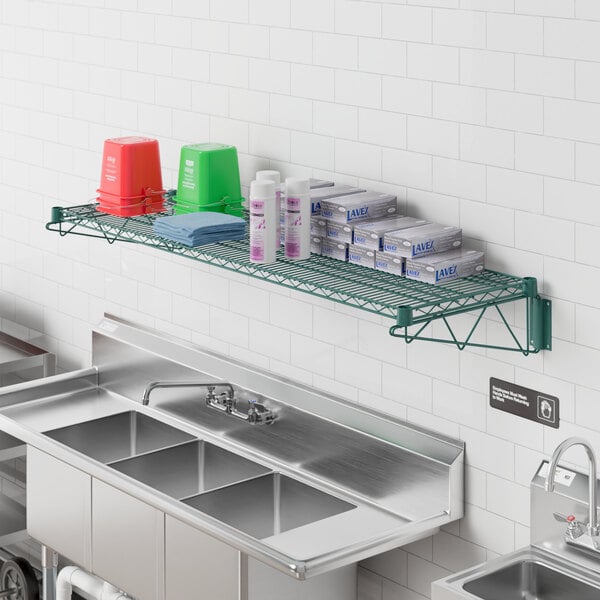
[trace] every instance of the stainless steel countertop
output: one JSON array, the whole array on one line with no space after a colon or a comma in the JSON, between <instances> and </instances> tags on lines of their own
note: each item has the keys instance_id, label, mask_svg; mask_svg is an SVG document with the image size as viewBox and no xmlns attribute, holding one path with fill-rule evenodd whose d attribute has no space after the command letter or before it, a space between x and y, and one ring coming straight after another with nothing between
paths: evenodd
<instances>
[{"instance_id":1,"label":"stainless steel countertop","mask_svg":"<svg viewBox=\"0 0 600 600\"><path fill-rule=\"evenodd\" d=\"M0 429L143 501L172 516L199 529L280 570L301 579L336 568L430 535L439 527L462 516L463 444L388 418L214 354L107 317L94 333L94 368L16 386L0 394ZM355 509L260 540L252 537L147 486L44 435L45 431L133 409L176 427L196 437L246 457L356 505ZM199 380L226 379L237 385L239 395L250 394L277 412L277 421L269 427L253 426L206 407L192 390L157 390L149 406L141 406L141 392L150 379L189 379L192 374Z\"/></svg>"}]
</instances>

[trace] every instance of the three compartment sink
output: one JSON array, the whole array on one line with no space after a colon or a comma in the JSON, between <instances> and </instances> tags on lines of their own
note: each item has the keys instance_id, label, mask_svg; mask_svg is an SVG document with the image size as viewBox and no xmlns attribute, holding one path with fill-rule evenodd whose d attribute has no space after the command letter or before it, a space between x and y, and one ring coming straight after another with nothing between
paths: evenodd
<instances>
[{"instance_id":1,"label":"three compartment sink","mask_svg":"<svg viewBox=\"0 0 600 600\"><path fill-rule=\"evenodd\" d=\"M171 519L207 535L241 553L300 581L338 572L366 558L428 536L463 515L464 443L381 413L192 344L107 316L92 332L92 367L4 390L0 404L0 427L32 448L148 506ZM148 406L141 401L150 382L158 380L175 383L232 382L238 400L251 398L267 405L278 417L270 427L254 426L208 406L198 389L178 386L158 389ZM52 538L38 532L51 548ZM92 503L92 517L101 507ZM41 487L43 473L35 474ZM110 507L103 508L111 519Z\"/></svg>"},{"instance_id":2,"label":"three compartment sink","mask_svg":"<svg viewBox=\"0 0 600 600\"><path fill-rule=\"evenodd\" d=\"M258 539L262 539L357 508L352 504L284 475L204 440L198 439L178 429L135 411L129 411L45 432L50 437L148 486L188 505Z\"/></svg>"},{"instance_id":3,"label":"three compartment sink","mask_svg":"<svg viewBox=\"0 0 600 600\"><path fill-rule=\"evenodd\" d=\"M149 453L141 456L113 463L111 467L149 486L177 499L193 496L270 472L268 468L205 441L198 440L167 449Z\"/></svg>"},{"instance_id":4,"label":"three compartment sink","mask_svg":"<svg viewBox=\"0 0 600 600\"><path fill-rule=\"evenodd\" d=\"M83 422L73 425L44 432L46 435L87 456L106 464L155 450L194 440L193 436L162 422L135 411L128 411L106 417Z\"/></svg>"},{"instance_id":5,"label":"three compartment sink","mask_svg":"<svg viewBox=\"0 0 600 600\"><path fill-rule=\"evenodd\" d=\"M262 539L357 508L352 504L279 473L271 474L187 499L185 503L258 539Z\"/></svg>"},{"instance_id":6,"label":"three compartment sink","mask_svg":"<svg viewBox=\"0 0 600 600\"><path fill-rule=\"evenodd\" d=\"M600 600L600 589L590 585L534 560L523 560L467 582L463 585L463 589L478 598L486 600Z\"/></svg>"}]
</instances>

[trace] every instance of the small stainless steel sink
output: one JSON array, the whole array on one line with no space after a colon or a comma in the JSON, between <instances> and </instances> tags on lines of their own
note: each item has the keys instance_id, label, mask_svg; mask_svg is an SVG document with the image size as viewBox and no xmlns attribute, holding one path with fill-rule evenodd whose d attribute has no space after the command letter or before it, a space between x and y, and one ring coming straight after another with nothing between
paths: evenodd
<instances>
[{"instance_id":1,"label":"small stainless steel sink","mask_svg":"<svg viewBox=\"0 0 600 600\"><path fill-rule=\"evenodd\" d=\"M600 589L585 583L581 581L533 560L524 560L514 564L510 565L468 582L463 585L464 590L483 600L600 600Z\"/></svg>"},{"instance_id":2,"label":"small stainless steel sink","mask_svg":"<svg viewBox=\"0 0 600 600\"><path fill-rule=\"evenodd\" d=\"M565 555L563 546L549 542L548 549L533 546L532 545L432 583L432 600L600 600L600 574L578 562L572 562L579 557L571 552Z\"/></svg>"},{"instance_id":3,"label":"small stainless steel sink","mask_svg":"<svg viewBox=\"0 0 600 600\"><path fill-rule=\"evenodd\" d=\"M268 475L193 497L184 501L189 505L258 539L262 539L354 509L354 505L281 474L273 473Z\"/></svg>"},{"instance_id":4,"label":"small stainless steel sink","mask_svg":"<svg viewBox=\"0 0 600 600\"><path fill-rule=\"evenodd\" d=\"M105 464L186 442L196 440L193 436L143 414L133 411L129 411L98 419L92 420L45 432L45 435Z\"/></svg>"},{"instance_id":5,"label":"small stainless steel sink","mask_svg":"<svg viewBox=\"0 0 600 600\"><path fill-rule=\"evenodd\" d=\"M269 473L270 469L221 448L206 441L196 441L110 464L113 468L170 496L179 499L185 498L261 475Z\"/></svg>"}]
</instances>

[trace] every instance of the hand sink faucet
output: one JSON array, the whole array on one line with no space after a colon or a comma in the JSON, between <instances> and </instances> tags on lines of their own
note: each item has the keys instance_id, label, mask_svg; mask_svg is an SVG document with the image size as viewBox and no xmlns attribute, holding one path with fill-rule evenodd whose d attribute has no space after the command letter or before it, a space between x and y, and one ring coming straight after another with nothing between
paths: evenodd
<instances>
[{"instance_id":1,"label":"hand sink faucet","mask_svg":"<svg viewBox=\"0 0 600 600\"><path fill-rule=\"evenodd\" d=\"M565 520L568 524L565 540L568 544L600 553L600 544L597 511L597 465L595 455L590 443L581 438L573 437L562 442L555 450L551 459L545 482L545 488L547 492L553 492L555 485L555 476L558 463L564 452L573 446L578 445L583 447L589 460L589 517L587 527L585 531L574 515L567 516Z\"/></svg>"},{"instance_id":2,"label":"hand sink faucet","mask_svg":"<svg viewBox=\"0 0 600 600\"><path fill-rule=\"evenodd\" d=\"M227 382L215 382L181 381L155 381L148 384L143 392L142 404L148 407L151 393L154 389L160 388L203 387L207 389L207 394L204 399L207 406L246 421L252 424L270 424L275 420L276 416L273 412L255 400L248 401L249 407L246 412L238 408L238 401L235 397L235 391L232 384ZM219 394L215 394L215 389L219 387L226 389Z\"/></svg>"}]
</instances>

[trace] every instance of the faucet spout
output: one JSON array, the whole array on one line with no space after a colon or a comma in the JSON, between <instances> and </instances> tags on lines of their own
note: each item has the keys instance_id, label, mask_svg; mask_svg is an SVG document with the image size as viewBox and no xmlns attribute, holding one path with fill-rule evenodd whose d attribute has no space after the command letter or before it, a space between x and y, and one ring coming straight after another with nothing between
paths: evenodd
<instances>
[{"instance_id":1,"label":"faucet spout","mask_svg":"<svg viewBox=\"0 0 600 600\"><path fill-rule=\"evenodd\" d=\"M187 381L155 381L149 383L145 388L142 399L142 404L145 406L149 405L150 395L153 390L159 388L171 388L194 387L208 388L211 394L215 387L223 387L227 388L229 394L229 398L233 399L235 393L232 384L225 382L209 382Z\"/></svg>"},{"instance_id":2,"label":"faucet spout","mask_svg":"<svg viewBox=\"0 0 600 600\"><path fill-rule=\"evenodd\" d=\"M597 513L597 465L594 452L589 442L581 438L573 437L565 440L556 448L551 459L545 483L545 490L553 493L555 485L555 476L558 463L564 452L573 446L578 445L583 447L589 460L589 523L588 528L590 536L595 537L599 535L599 531Z\"/></svg>"}]
</instances>

